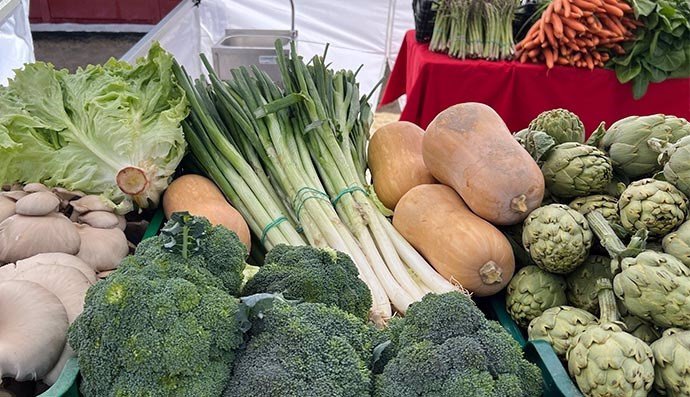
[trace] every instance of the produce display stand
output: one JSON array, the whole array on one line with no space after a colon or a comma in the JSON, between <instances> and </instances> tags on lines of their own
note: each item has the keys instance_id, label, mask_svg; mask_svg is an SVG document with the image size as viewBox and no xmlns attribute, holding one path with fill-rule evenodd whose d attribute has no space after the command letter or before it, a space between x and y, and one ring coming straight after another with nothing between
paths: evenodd
<instances>
[{"instance_id":1,"label":"produce display stand","mask_svg":"<svg viewBox=\"0 0 690 397\"><path fill-rule=\"evenodd\" d=\"M56 382L46 391L36 397L79 397L78 384L79 366L75 356L66 363L64 368ZM164 221L164 214L162 210L157 210L153 216L143 236L144 239L154 236L158 233Z\"/></svg>"},{"instance_id":2,"label":"produce display stand","mask_svg":"<svg viewBox=\"0 0 690 397\"><path fill-rule=\"evenodd\" d=\"M381 104L387 104L406 94L406 105L399 119L412 122L424 128L429 124L438 113L452 105L465 102L482 102L494 108L504 120L511 131L518 131L524 128L541 112L556 108L565 108L580 116L588 133L592 132L602 120L608 125L627 116L662 113L690 119L690 79L672 79L656 84L651 84L645 96L638 100L634 100L630 84L620 84L613 71L605 69L589 70L560 66L548 71L546 65L511 62L496 62L480 60L458 60L441 53L430 52L427 45L416 42L415 32L408 30L383 95Z\"/></svg>"}]
</instances>

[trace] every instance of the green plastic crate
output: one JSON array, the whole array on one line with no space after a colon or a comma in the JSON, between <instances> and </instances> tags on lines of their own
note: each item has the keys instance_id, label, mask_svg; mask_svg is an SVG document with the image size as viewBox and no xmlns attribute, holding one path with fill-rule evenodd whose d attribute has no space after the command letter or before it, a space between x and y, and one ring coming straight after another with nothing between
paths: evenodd
<instances>
[{"instance_id":1,"label":"green plastic crate","mask_svg":"<svg viewBox=\"0 0 690 397\"><path fill-rule=\"evenodd\" d=\"M78 376L79 370L78 363L76 358L72 358L67 361L63 370L55 383L46 391L37 397L79 397L78 384ZM144 234L143 239L145 239L156 235L160 229L164 221L164 215L162 210L157 210Z\"/></svg>"},{"instance_id":2,"label":"green plastic crate","mask_svg":"<svg viewBox=\"0 0 690 397\"><path fill-rule=\"evenodd\" d=\"M525 356L529 361L539 366L541 370L544 384L544 397L584 397L577 387L573 382L562 363L549 343L541 340L531 341L527 340L523 331L518 325L510 316L506 310L505 303L505 295L502 293L489 298L485 308L490 316L494 318L508 331L524 350Z\"/></svg>"}]
</instances>

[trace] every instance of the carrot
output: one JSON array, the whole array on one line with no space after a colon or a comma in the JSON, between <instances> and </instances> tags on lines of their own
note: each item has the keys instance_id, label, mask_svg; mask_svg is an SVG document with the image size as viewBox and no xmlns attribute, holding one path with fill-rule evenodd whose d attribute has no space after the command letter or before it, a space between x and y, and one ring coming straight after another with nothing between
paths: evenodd
<instances>
[{"instance_id":1,"label":"carrot","mask_svg":"<svg viewBox=\"0 0 690 397\"><path fill-rule=\"evenodd\" d=\"M558 14L554 14L552 17L552 22L554 34L555 37L561 39L564 37L564 30L563 25L561 19Z\"/></svg>"},{"instance_id":2,"label":"carrot","mask_svg":"<svg viewBox=\"0 0 690 397\"><path fill-rule=\"evenodd\" d=\"M565 36L572 40L573 39L576 37L576 32L572 28L568 26L564 26L564 32Z\"/></svg>"},{"instance_id":3,"label":"carrot","mask_svg":"<svg viewBox=\"0 0 690 397\"><path fill-rule=\"evenodd\" d=\"M621 29L619 27L612 19L605 15L600 16L600 21L609 31L613 32L617 36L622 35L623 33Z\"/></svg>"},{"instance_id":4,"label":"carrot","mask_svg":"<svg viewBox=\"0 0 690 397\"><path fill-rule=\"evenodd\" d=\"M571 15L575 17L580 18L583 16L583 10L576 6L571 4Z\"/></svg>"},{"instance_id":5,"label":"carrot","mask_svg":"<svg viewBox=\"0 0 690 397\"><path fill-rule=\"evenodd\" d=\"M538 38L541 43L543 43L546 41L544 27L544 21L545 20L541 19L539 21L540 26L539 29Z\"/></svg>"},{"instance_id":6,"label":"carrot","mask_svg":"<svg viewBox=\"0 0 690 397\"><path fill-rule=\"evenodd\" d=\"M606 11L610 14L619 18L621 18L624 16L624 12L619 7L608 4L605 3L603 6Z\"/></svg>"},{"instance_id":7,"label":"carrot","mask_svg":"<svg viewBox=\"0 0 690 397\"><path fill-rule=\"evenodd\" d=\"M592 51L591 53L594 59L598 61L601 61L602 58L600 53L597 51Z\"/></svg>"},{"instance_id":8,"label":"carrot","mask_svg":"<svg viewBox=\"0 0 690 397\"><path fill-rule=\"evenodd\" d=\"M562 1L569 1L567 0L553 0L552 5L553 3L554 13L559 14L561 13L563 5L562 6Z\"/></svg>"},{"instance_id":9,"label":"carrot","mask_svg":"<svg viewBox=\"0 0 690 397\"><path fill-rule=\"evenodd\" d=\"M582 17L586 17L594 15L594 12L592 11L583 11L582 16Z\"/></svg>"},{"instance_id":10,"label":"carrot","mask_svg":"<svg viewBox=\"0 0 690 397\"><path fill-rule=\"evenodd\" d=\"M586 54L585 55L585 61L589 69L592 70L594 69L594 65L593 60L590 54L588 53Z\"/></svg>"},{"instance_id":11,"label":"carrot","mask_svg":"<svg viewBox=\"0 0 690 397\"><path fill-rule=\"evenodd\" d=\"M574 40L567 43L566 44L567 47L575 51L579 51L580 49L580 47L576 44Z\"/></svg>"},{"instance_id":12,"label":"carrot","mask_svg":"<svg viewBox=\"0 0 690 397\"><path fill-rule=\"evenodd\" d=\"M526 62L528 57L528 53L525 51L524 50L520 56L520 63L524 63Z\"/></svg>"},{"instance_id":13,"label":"carrot","mask_svg":"<svg viewBox=\"0 0 690 397\"><path fill-rule=\"evenodd\" d=\"M563 14L565 18L569 18L571 13L571 4L570 0L563 0L563 4L564 12Z\"/></svg>"},{"instance_id":14,"label":"carrot","mask_svg":"<svg viewBox=\"0 0 690 397\"><path fill-rule=\"evenodd\" d=\"M632 13L633 11L632 7L628 4L624 2L616 2L616 6L626 13Z\"/></svg>"},{"instance_id":15,"label":"carrot","mask_svg":"<svg viewBox=\"0 0 690 397\"><path fill-rule=\"evenodd\" d=\"M558 57L556 61L557 64L562 65L568 65L570 62L567 58L563 57Z\"/></svg>"},{"instance_id":16,"label":"carrot","mask_svg":"<svg viewBox=\"0 0 690 397\"><path fill-rule=\"evenodd\" d=\"M546 8L543 14L542 18L546 24L551 22L551 17L553 13L553 3L550 3Z\"/></svg>"},{"instance_id":17,"label":"carrot","mask_svg":"<svg viewBox=\"0 0 690 397\"><path fill-rule=\"evenodd\" d=\"M606 62L610 59L610 55L607 53L603 53L602 55L601 53L601 58L602 62Z\"/></svg>"},{"instance_id":18,"label":"carrot","mask_svg":"<svg viewBox=\"0 0 690 397\"><path fill-rule=\"evenodd\" d=\"M599 44L600 40L598 36L597 38L596 36L591 39L591 40L593 44L594 48L595 47Z\"/></svg>"},{"instance_id":19,"label":"carrot","mask_svg":"<svg viewBox=\"0 0 690 397\"><path fill-rule=\"evenodd\" d=\"M557 48L558 47L558 43L555 38L554 36L553 27L550 23L544 23L544 31L546 36L549 43L553 48Z\"/></svg>"},{"instance_id":20,"label":"carrot","mask_svg":"<svg viewBox=\"0 0 690 397\"><path fill-rule=\"evenodd\" d=\"M544 51L544 53L546 64L548 69L552 69L554 66L554 55L549 48Z\"/></svg>"},{"instance_id":21,"label":"carrot","mask_svg":"<svg viewBox=\"0 0 690 397\"><path fill-rule=\"evenodd\" d=\"M582 56L582 54L583 53L579 52L575 54L573 58L576 62L581 60Z\"/></svg>"},{"instance_id":22,"label":"carrot","mask_svg":"<svg viewBox=\"0 0 690 397\"><path fill-rule=\"evenodd\" d=\"M621 33L621 35L625 34L627 31L627 30L622 24L619 18L611 18L612 22L618 27Z\"/></svg>"},{"instance_id":23,"label":"carrot","mask_svg":"<svg viewBox=\"0 0 690 397\"><path fill-rule=\"evenodd\" d=\"M581 33L585 33L587 30L586 26L579 22L572 19L566 18L565 18L561 21L565 24L564 25L568 26L576 31Z\"/></svg>"},{"instance_id":24,"label":"carrot","mask_svg":"<svg viewBox=\"0 0 690 397\"><path fill-rule=\"evenodd\" d=\"M624 49L621 45L617 44L614 44L612 47L613 51L618 55L622 55L625 54L625 50Z\"/></svg>"},{"instance_id":25,"label":"carrot","mask_svg":"<svg viewBox=\"0 0 690 397\"><path fill-rule=\"evenodd\" d=\"M592 40L588 39L583 39L583 41L587 47L591 48L594 47L594 44Z\"/></svg>"},{"instance_id":26,"label":"carrot","mask_svg":"<svg viewBox=\"0 0 690 397\"><path fill-rule=\"evenodd\" d=\"M525 42L523 45L523 50L528 51L539 47L540 43L538 40L532 40Z\"/></svg>"},{"instance_id":27,"label":"carrot","mask_svg":"<svg viewBox=\"0 0 690 397\"><path fill-rule=\"evenodd\" d=\"M595 11L598 9L598 5L586 0L572 0L573 5L575 5L584 11Z\"/></svg>"}]
</instances>

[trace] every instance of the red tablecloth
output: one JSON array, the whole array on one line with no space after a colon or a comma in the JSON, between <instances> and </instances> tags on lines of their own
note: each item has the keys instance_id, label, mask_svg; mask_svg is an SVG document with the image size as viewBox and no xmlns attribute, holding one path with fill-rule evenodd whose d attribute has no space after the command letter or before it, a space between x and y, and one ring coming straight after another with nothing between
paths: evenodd
<instances>
[{"instance_id":1,"label":"red tablecloth","mask_svg":"<svg viewBox=\"0 0 690 397\"><path fill-rule=\"evenodd\" d=\"M526 127L533 118L543 111L555 108L565 108L577 114L582 120L589 135L604 120L608 125L626 116L662 113L690 119L690 79L675 79L656 84L651 84L645 96L638 101L633 98L631 85L620 85L613 71L602 69L589 70L560 66L548 71L544 65L453 59L444 54L430 52L427 45L417 43L414 37L414 31L409 31L406 35L383 96L381 104L389 103L407 93L407 102L400 119L413 122L425 128L439 112L454 104L466 102L480 102L491 106L501 115L511 131L517 131Z\"/></svg>"}]
</instances>

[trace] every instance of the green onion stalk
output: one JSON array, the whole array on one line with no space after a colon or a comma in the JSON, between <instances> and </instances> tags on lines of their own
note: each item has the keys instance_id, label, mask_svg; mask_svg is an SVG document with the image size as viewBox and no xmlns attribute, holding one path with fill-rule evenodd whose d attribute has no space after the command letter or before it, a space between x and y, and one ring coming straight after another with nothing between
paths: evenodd
<instances>
[{"instance_id":1,"label":"green onion stalk","mask_svg":"<svg viewBox=\"0 0 690 397\"><path fill-rule=\"evenodd\" d=\"M409 304L419 299L428 292L446 292L456 288L442 277L397 233L388 220L377 208L374 200L367 192L363 170L357 166L358 158L352 156L353 134L361 138L368 137L369 119L356 124L357 114L362 115L361 109L363 104L368 108L367 101L359 99L358 86L354 78L350 79L343 72L333 73L325 66L323 57L312 57L309 68L298 55L293 42L290 59L285 57L278 42L278 61L287 95L299 95L304 99L291 108L303 125L305 140L324 186L341 217L355 236L369 259L369 263L396 309L404 313ZM418 279L410 274L411 269Z\"/></svg>"}]
</instances>

